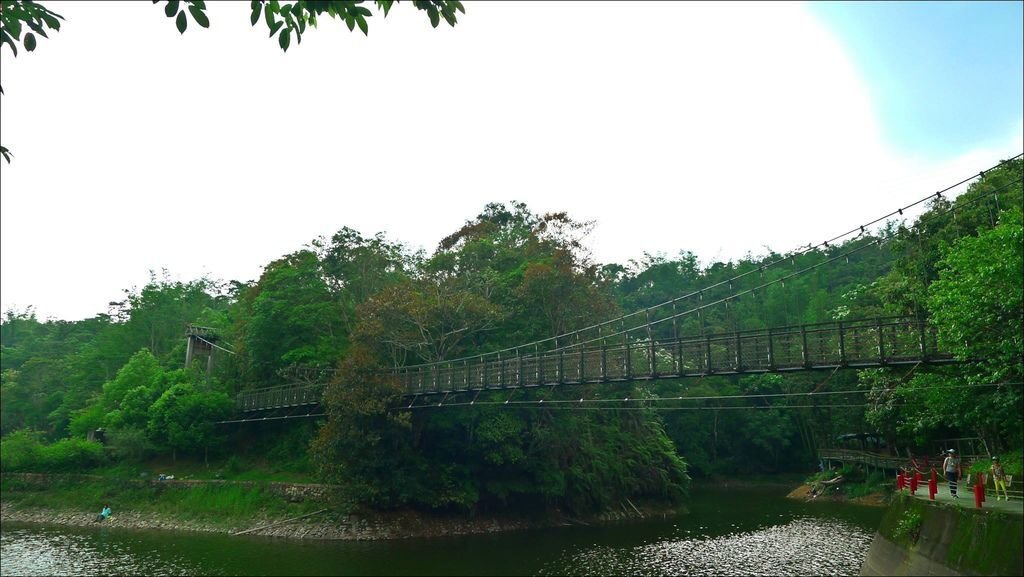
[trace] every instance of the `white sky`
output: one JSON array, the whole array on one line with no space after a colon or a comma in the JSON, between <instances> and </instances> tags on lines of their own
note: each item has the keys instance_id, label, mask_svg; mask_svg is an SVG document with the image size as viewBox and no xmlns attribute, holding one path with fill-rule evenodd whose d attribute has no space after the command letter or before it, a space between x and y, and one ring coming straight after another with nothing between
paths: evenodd
<instances>
[{"instance_id":1,"label":"white sky","mask_svg":"<svg viewBox=\"0 0 1024 577\"><path fill-rule=\"evenodd\" d=\"M960 143L957 157L933 159L885 143L868 87L837 39L799 3L472 3L456 27L431 29L424 14L401 2L386 19L373 16L368 38L326 19L284 55L261 23L250 28L248 3L209 3L210 30L191 25L184 37L152 3L45 3L66 18L61 31L15 59L3 48L0 141L15 153L14 164L0 164L0 307L35 305L39 317L79 319L101 312L127 288L144 285L150 269L168 268L175 278L255 279L268 262L345 226L429 250L490 202L525 201L534 212L561 211L598 224L590 240L596 261L624 263L651 253L693 250L704 262L822 241L1022 151L1024 122L1009 126L995 149Z\"/></svg>"}]
</instances>

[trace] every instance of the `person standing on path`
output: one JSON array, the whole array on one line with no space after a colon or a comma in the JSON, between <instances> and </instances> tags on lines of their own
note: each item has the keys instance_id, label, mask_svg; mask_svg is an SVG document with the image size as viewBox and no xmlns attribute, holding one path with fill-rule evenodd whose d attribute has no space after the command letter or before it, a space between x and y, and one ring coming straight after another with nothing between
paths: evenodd
<instances>
[{"instance_id":1,"label":"person standing on path","mask_svg":"<svg viewBox=\"0 0 1024 577\"><path fill-rule=\"evenodd\" d=\"M957 488L957 482L960 477L961 471L960 459L957 457L955 449L949 449L943 463L943 469L948 483L951 496L955 499L958 499Z\"/></svg>"},{"instance_id":2,"label":"person standing on path","mask_svg":"<svg viewBox=\"0 0 1024 577\"><path fill-rule=\"evenodd\" d=\"M992 463L990 469L993 479L997 501L1000 501L999 493L999 489L1002 488L1003 494L1008 502L1007 483L1005 472L997 455L992 458Z\"/></svg>"}]
</instances>

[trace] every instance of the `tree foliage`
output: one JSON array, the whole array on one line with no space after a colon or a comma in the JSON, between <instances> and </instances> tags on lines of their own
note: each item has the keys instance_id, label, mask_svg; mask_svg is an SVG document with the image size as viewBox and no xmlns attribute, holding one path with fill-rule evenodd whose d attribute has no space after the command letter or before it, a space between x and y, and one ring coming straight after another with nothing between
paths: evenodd
<instances>
[{"instance_id":1,"label":"tree foliage","mask_svg":"<svg viewBox=\"0 0 1024 577\"><path fill-rule=\"evenodd\" d=\"M188 382L173 384L150 407L149 414L148 431L151 439L170 450L199 451L223 441L223 436L217 434L216 422L227 417L235 405L225 393L198 386Z\"/></svg>"},{"instance_id":2,"label":"tree foliage","mask_svg":"<svg viewBox=\"0 0 1024 577\"><path fill-rule=\"evenodd\" d=\"M324 397L329 418L318 431L308 426L290 437L282 456L315 435L309 457L322 479L343 484L351 499L379 507L415 507L466 512L555 508L577 513L601 510L634 498L679 499L690 477L810 470L816 448L846 433L874 432L886 437L890 448L922 448L935 439L980 435L993 450L1021 448L1022 269L1021 162L1015 161L985 175L954 201L939 199L918 220L816 250L746 256L735 261L700 264L693 254L651 255L625 264L592 262L583 241L591 226L564 213L534 214L524 203L493 203L442 240L431 254L412 252L381 234L369 237L347 228L272 262L255 282L174 282L156 277L97 317L78 322L38 321L31 310L8 312L0 325L3 434L33 463L44 463L39 447L68 433L76 440L103 426L120 459L136 459L153 451L199 451L224 439L211 424L231 412L229 391L281 383L283 370L296 363L339 368ZM650 338L691 337L741 330L899 314L921 315L938 327L941 347L966 362L954 365L739 377L716 375L703 378L532 389L514 393L517 403L506 404L509 393L488 391L455 402L406 397L387 371L426 362L459 363L462 357L494 353L530 353L522 345L634 312L686 295L677 301L679 318L653 327ZM184 364L184 324L216 327L219 342L238 354L217 357L212 377ZM765 283L772 283L723 306L692 308ZM806 392L845 392L835 403L813 401ZM659 412L654 399L677 399L678 410ZM257 443L259 438L241 432L233 443ZM579 399L611 403L593 411ZM638 343L648 334L624 337Z\"/></svg>"},{"instance_id":3,"label":"tree foliage","mask_svg":"<svg viewBox=\"0 0 1024 577\"><path fill-rule=\"evenodd\" d=\"M893 245L899 256L892 270L873 285L872 290L889 311L929 315L939 330L940 345L967 363L954 367L925 371L906 379L889 370L864 371L860 379L869 390L872 406L865 417L878 428L884 428L891 442L922 443L930 438L982 437L992 450L1021 447L1021 366L1024 350L1021 334L1022 300L1022 236L1021 214L1024 162L1019 158L985 174L954 201L938 200L916 222L895 232Z\"/></svg>"}]
</instances>

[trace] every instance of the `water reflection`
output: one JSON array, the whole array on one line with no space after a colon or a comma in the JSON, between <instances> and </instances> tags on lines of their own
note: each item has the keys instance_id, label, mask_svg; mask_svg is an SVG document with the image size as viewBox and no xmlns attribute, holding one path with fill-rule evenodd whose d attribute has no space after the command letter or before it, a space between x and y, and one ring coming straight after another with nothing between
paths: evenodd
<instances>
[{"instance_id":1,"label":"water reflection","mask_svg":"<svg viewBox=\"0 0 1024 577\"><path fill-rule=\"evenodd\" d=\"M704 490L695 491L689 503L691 514L672 520L652 520L646 523L552 529L438 539L365 542L297 541L255 537L151 531L144 532L102 527L71 528L4 523L0 532L0 575L382 575L856 575L884 510L826 503L802 503L783 498L784 492Z\"/></svg>"},{"instance_id":2,"label":"water reflection","mask_svg":"<svg viewBox=\"0 0 1024 577\"><path fill-rule=\"evenodd\" d=\"M121 534L112 540L106 528L102 528L93 533L75 533L49 527L19 527L10 529L5 526L0 537L0 548L3 557L0 566L0 575L26 575L33 576L98 574L113 575L208 575L209 571L193 561L165 549L157 552L143 546L129 535Z\"/></svg>"},{"instance_id":3,"label":"water reflection","mask_svg":"<svg viewBox=\"0 0 1024 577\"><path fill-rule=\"evenodd\" d=\"M781 525L715 537L691 537L673 538L625 549L608 546L596 546L567 553L541 570L540 575L843 575L856 575L873 536L872 532L839 520L800 518Z\"/></svg>"}]
</instances>

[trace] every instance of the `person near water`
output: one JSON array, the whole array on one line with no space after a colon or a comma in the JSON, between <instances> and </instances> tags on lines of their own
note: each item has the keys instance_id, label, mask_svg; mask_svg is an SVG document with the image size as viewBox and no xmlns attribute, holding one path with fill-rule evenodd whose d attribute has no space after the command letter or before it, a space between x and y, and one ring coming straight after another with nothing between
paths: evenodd
<instances>
[{"instance_id":1,"label":"person near water","mask_svg":"<svg viewBox=\"0 0 1024 577\"><path fill-rule=\"evenodd\" d=\"M1002 488L1003 494L1008 502L1007 483L1007 479L1002 465L1001 464L998 456L993 456L990 471L994 482L997 501L1001 500L999 496L999 489Z\"/></svg>"},{"instance_id":2,"label":"person near water","mask_svg":"<svg viewBox=\"0 0 1024 577\"><path fill-rule=\"evenodd\" d=\"M97 516L96 521L98 522L106 520L111 514L111 510L109 504L105 504L100 514Z\"/></svg>"},{"instance_id":3,"label":"person near water","mask_svg":"<svg viewBox=\"0 0 1024 577\"><path fill-rule=\"evenodd\" d=\"M949 449L943 463L943 468L949 487L950 494L954 499L958 499L957 488L957 482L961 474L961 468L960 459L957 457L955 449Z\"/></svg>"}]
</instances>

